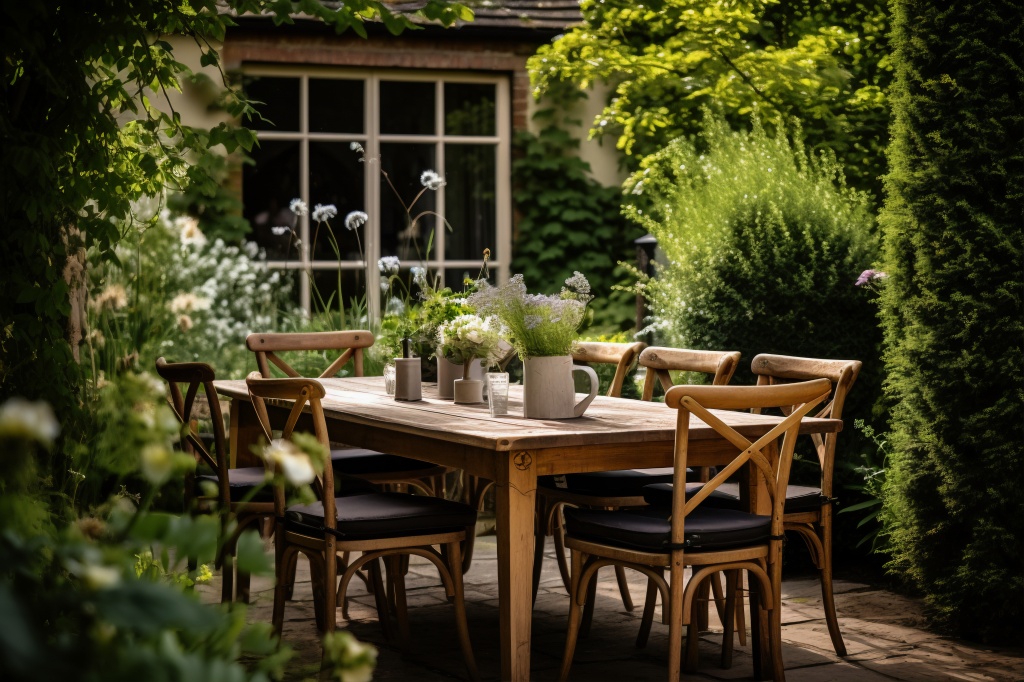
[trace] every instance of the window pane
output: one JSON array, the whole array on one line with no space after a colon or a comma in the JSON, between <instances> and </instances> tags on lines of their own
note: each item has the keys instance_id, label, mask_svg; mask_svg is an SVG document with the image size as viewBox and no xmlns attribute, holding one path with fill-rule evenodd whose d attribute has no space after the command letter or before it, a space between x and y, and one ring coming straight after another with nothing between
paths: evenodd
<instances>
[{"instance_id":1,"label":"window pane","mask_svg":"<svg viewBox=\"0 0 1024 682\"><path fill-rule=\"evenodd\" d=\"M289 209L290 200L299 196L299 142L263 140L258 147L254 147L250 154L256 164L243 166L243 190L244 216L250 223L253 229L252 238L267 251L268 258L272 260L298 259L299 253L295 243L296 235L289 231L276 235L273 228L286 227L297 232L298 219Z\"/></svg>"},{"instance_id":2,"label":"window pane","mask_svg":"<svg viewBox=\"0 0 1024 682\"><path fill-rule=\"evenodd\" d=\"M445 133L451 135L463 135L494 136L496 131L495 112L495 84L444 83Z\"/></svg>"},{"instance_id":3,"label":"window pane","mask_svg":"<svg viewBox=\"0 0 1024 682\"><path fill-rule=\"evenodd\" d=\"M446 259L475 260L480 259L484 248L491 248L492 259L501 257L496 248L496 147L492 145L474 145L448 144L445 148L447 182L445 198L446 204L446 218L454 230L446 234Z\"/></svg>"},{"instance_id":4,"label":"window pane","mask_svg":"<svg viewBox=\"0 0 1024 682\"><path fill-rule=\"evenodd\" d=\"M380 86L381 132L385 134L422 134L431 135L435 134L435 82L423 82L381 81Z\"/></svg>"},{"instance_id":5,"label":"window pane","mask_svg":"<svg viewBox=\"0 0 1024 682\"><path fill-rule=\"evenodd\" d=\"M251 76L246 78L244 88L247 95L256 102L255 107L263 118L255 117L245 124L252 130L300 131L299 118L300 91L298 78Z\"/></svg>"},{"instance_id":6,"label":"window pane","mask_svg":"<svg viewBox=\"0 0 1024 682\"><path fill-rule=\"evenodd\" d=\"M364 82L360 80L326 79L318 79L310 78L309 83L309 132L350 133L364 133Z\"/></svg>"},{"instance_id":7,"label":"window pane","mask_svg":"<svg viewBox=\"0 0 1024 682\"><path fill-rule=\"evenodd\" d=\"M360 260L364 227L351 231L345 228L344 220L349 212L357 210L365 212L364 189L366 164L360 161L360 155L350 149L348 142L327 142L309 141L310 193L309 202L311 213L317 204L334 204L337 209L337 216L321 226L319 232L311 214L310 234L314 260L337 260L338 256L331 238L335 239L340 250L341 260Z\"/></svg>"},{"instance_id":8,"label":"window pane","mask_svg":"<svg viewBox=\"0 0 1024 682\"><path fill-rule=\"evenodd\" d=\"M436 192L428 189L420 193L424 188L419 180L423 171L435 169L435 144L412 144L382 143L381 148L381 169L387 173L391 184L382 178L380 215L381 219L381 255L396 255L403 261L418 262L427 258L426 248L437 222L434 215L422 215L415 227L410 229L409 221L424 212L437 210ZM411 206L408 214L401 204L408 204L416 199L418 194L420 198Z\"/></svg>"}]
</instances>

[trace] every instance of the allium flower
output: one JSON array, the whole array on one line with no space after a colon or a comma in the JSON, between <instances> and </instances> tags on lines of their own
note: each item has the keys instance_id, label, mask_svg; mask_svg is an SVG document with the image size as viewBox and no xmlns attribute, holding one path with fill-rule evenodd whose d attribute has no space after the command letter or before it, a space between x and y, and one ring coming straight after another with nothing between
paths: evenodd
<instances>
[{"instance_id":1,"label":"allium flower","mask_svg":"<svg viewBox=\"0 0 1024 682\"><path fill-rule=\"evenodd\" d=\"M413 266L411 269L411 273L413 278L413 282L419 287L424 288L427 283L427 271L425 267L417 266Z\"/></svg>"},{"instance_id":2,"label":"allium flower","mask_svg":"<svg viewBox=\"0 0 1024 682\"><path fill-rule=\"evenodd\" d=\"M869 269L862 272L856 281L854 286L863 286L873 281L886 279L888 275L884 272L878 271L871 269Z\"/></svg>"},{"instance_id":3,"label":"allium flower","mask_svg":"<svg viewBox=\"0 0 1024 682\"><path fill-rule=\"evenodd\" d=\"M388 276L398 274L400 267L400 261L398 257L394 256L384 256L378 260L378 267L381 273Z\"/></svg>"},{"instance_id":4,"label":"allium flower","mask_svg":"<svg viewBox=\"0 0 1024 682\"><path fill-rule=\"evenodd\" d=\"M390 278L383 276L380 277L379 285L382 293L387 292L390 287Z\"/></svg>"},{"instance_id":5,"label":"allium flower","mask_svg":"<svg viewBox=\"0 0 1024 682\"><path fill-rule=\"evenodd\" d=\"M337 207L333 204L317 204L312 211L312 216L313 220L319 223L329 221L337 216Z\"/></svg>"},{"instance_id":6,"label":"allium flower","mask_svg":"<svg viewBox=\"0 0 1024 682\"><path fill-rule=\"evenodd\" d=\"M275 226L271 228L272 234L276 236L282 236L290 232L291 228L287 226Z\"/></svg>"},{"instance_id":7,"label":"allium flower","mask_svg":"<svg viewBox=\"0 0 1024 682\"><path fill-rule=\"evenodd\" d=\"M295 487L312 483L316 475L309 456L290 441L275 438L265 449L263 455L264 459L272 465L272 469L281 472L289 483Z\"/></svg>"},{"instance_id":8,"label":"allium flower","mask_svg":"<svg viewBox=\"0 0 1024 682\"><path fill-rule=\"evenodd\" d=\"M426 170L421 175L420 181L423 186L427 188L435 191L446 185L446 182L439 174L432 170Z\"/></svg>"},{"instance_id":9,"label":"allium flower","mask_svg":"<svg viewBox=\"0 0 1024 682\"><path fill-rule=\"evenodd\" d=\"M574 271L573 275L565 280L565 284L566 288L578 294L585 295L589 295L591 290L589 282L585 276L579 271Z\"/></svg>"},{"instance_id":10,"label":"allium flower","mask_svg":"<svg viewBox=\"0 0 1024 682\"><path fill-rule=\"evenodd\" d=\"M301 216L305 215L309 212L307 203L299 198L294 198L289 205L290 210L297 216Z\"/></svg>"},{"instance_id":11,"label":"allium flower","mask_svg":"<svg viewBox=\"0 0 1024 682\"><path fill-rule=\"evenodd\" d=\"M364 153L364 149L362 145L357 141L351 141L349 147L350 145L350 150L355 151L361 154Z\"/></svg>"},{"instance_id":12,"label":"allium flower","mask_svg":"<svg viewBox=\"0 0 1024 682\"><path fill-rule=\"evenodd\" d=\"M350 230L354 230L364 225L368 221L368 216L365 212L359 211L353 211L348 213L344 221L346 229Z\"/></svg>"},{"instance_id":13,"label":"allium flower","mask_svg":"<svg viewBox=\"0 0 1024 682\"><path fill-rule=\"evenodd\" d=\"M50 405L44 401L32 401L19 397L12 397L0 406L0 439L22 439L35 441L47 447L51 446L59 434L60 428Z\"/></svg>"}]
</instances>

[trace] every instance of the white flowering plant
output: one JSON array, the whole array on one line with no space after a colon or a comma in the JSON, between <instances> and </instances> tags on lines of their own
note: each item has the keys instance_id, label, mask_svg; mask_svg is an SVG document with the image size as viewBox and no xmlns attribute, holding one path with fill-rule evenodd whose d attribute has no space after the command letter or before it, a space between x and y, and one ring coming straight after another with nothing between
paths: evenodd
<instances>
[{"instance_id":1,"label":"white flowering plant","mask_svg":"<svg viewBox=\"0 0 1024 682\"><path fill-rule=\"evenodd\" d=\"M578 337L579 330L585 318L587 305L592 298L589 282L583 274L577 271L566 281L558 295L529 294L521 274L514 275L505 285L495 287L482 282L478 291L468 297L468 302L480 315L493 315L501 321L510 342L520 358L568 355Z\"/></svg>"},{"instance_id":2,"label":"white flowering plant","mask_svg":"<svg viewBox=\"0 0 1024 682\"><path fill-rule=\"evenodd\" d=\"M193 217L172 215L164 209L142 230L129 231L129 238L116 250L117 260L111 263L98 253L88 253L90 281L82 358L95 386L114 374L128 370L150 369L159 355L175 361L200 361L212 364L220 376L244 376L252 363L243 341L249 333L277 328L283 319L293 315L295 305L290 301L291 279L279 272L267 269L263 252L253 242L240 246L205 238Z\"/></svg>"},{"instance_id":3,"label":"white flowering plant","mask_svg":"<svg viewBox=\"0 0 1024 682\"><path fill-rule=\"evenodd\" d=\"M486 365L490 365L497 361L501 339L500 324L496 318L492 317L483 318L474 314L463 314L439 326L437 333L437 348L439 353L454 363L464 365L464 380L469 378L470 368L473 360L484 359Z\"/></svg>"}]
</instances>

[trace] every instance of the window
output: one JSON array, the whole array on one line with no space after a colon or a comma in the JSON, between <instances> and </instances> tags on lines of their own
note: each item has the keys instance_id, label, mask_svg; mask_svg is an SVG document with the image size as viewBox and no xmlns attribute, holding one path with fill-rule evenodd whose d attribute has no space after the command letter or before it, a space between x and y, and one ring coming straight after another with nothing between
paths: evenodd
<instances>
[{"instance_id":1,"label":"window","mask_svg":"<svg viewBox=\"0 0 1024 682\"><path fill-rule=\"evenodd\" d=\"M491 278L507 279L511 245L511 210L509 164L508 82L506 78L460 74L432 74L380 71L298 73L270 68L247 72L245 85L248 95L259 102L264 119L250 122L260 141L251 154L255 163L243 169L244 214L253 227L253 239L266 249L271 267L292 269L300 274L299 299L304 310L314 310L340 287L346 300L366 292L369 311L380 310L377 261L381 256L398 256L404 269L424 263L456 289L466 275L477 276L484 247L491 249ZM328 232L306 216L298 218L289 210L289 202L299 196L310 206L333 203L339 211ZM425 170L436 170L448 183L439 190L422 192L420 177ZM357 209L368 213L368 223L357 231L345 230L344 216ZM422 216L412 230L409 217ZM364 153L353 150L353 142L362 146Z\"/></svg>"}]
</instances>

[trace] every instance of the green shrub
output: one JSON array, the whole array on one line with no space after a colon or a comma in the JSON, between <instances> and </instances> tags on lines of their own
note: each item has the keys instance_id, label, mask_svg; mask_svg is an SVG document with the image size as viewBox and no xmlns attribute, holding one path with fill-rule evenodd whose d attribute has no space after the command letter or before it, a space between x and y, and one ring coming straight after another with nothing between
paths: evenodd
<instances>
[{"instance_id":1,"label":"green shrub","mask_svg":"<svg viewBox=\"0 0 1024 682\"><path fill-rule=\"evenodd\" d=\"M1020 496L1024 458L1021 442L1024 395L1024 289L1021 276L1024 268L1021 204L1024 185L1024 36L1024 12L1020 3L976 1L950 4L901 0L893 3L897 77L893 92L894 121L886 204L880 220L884 234L884 265L889 275L882 300L888 397L893 401L890 464L885 491L884 517L893 549L889 568L925 592L938 623L963 636L1020 643L1024 600L1024 513Z\"/></svg>"},{"instance_id":2,"label":"green shrub","mask_svg":"<svg viewBox=\"0 0 1024 682\"><path fill-rule=\"evenodd\" d=\"M690 349L739 350L743 356L733 383L753 383L749 362L761 352L810 357L860 359L865 365L843 413L851 425L855 418L867 418L879 393L879 334L872 293L854 285L859 275L877 257L872 215L866 195L844 187L840 168L831 156L810 157L798 142L791 143L783 134L768 136L756 121L751 133L732 132L723 121L709 115L699 144L680 138L649 158L627 186L644 201L626 212L659 239L658 276L640 284L650 302L658 341ZM851 428L839 442L838 462L852 462L863 447L873 447ZM794 468L794 479L814 480L818 474L816 465ZM851 548L857 536L851 533L848 538Z\"/></svg>"}]
</instances>

